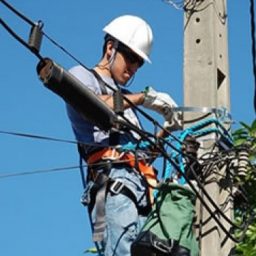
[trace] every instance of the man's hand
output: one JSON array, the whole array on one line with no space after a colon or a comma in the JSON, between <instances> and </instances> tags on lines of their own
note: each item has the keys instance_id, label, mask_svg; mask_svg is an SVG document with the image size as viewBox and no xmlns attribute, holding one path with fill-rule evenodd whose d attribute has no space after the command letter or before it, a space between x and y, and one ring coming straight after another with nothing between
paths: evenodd
<instances>
[{"instance_id":1,"label":"man's hand","mask_svg":"<svg viewBox=\"0 0 256 256\"><path fill-rule=\"evenodd\" d=\"M171 131L181 129L181 117L180 113L173 112L173 108L177 107L177 106L176 102L172 99L170 95L166 93L160 92L155 91L152 87L147 87L145 90L145 98L143 104L143 106L147 108L155 111L161 114L165 119L164 127L167 129Z\"/></svg>"},{"instance_id":2,"label":"man's hand","mask_svg":"<svg viewBox=\"0 0 256 256\"><path fill-rule=\"evenodd\" d=\"M155 91L152 87L146 87L144 92L145 96L143 104L143 106L147 108L155 111L165 116L165 113L169 114L168 113L168 109L175 107L177 107L177 105L173 99L166 93L160 92Z\"/></svg>"}]
</instances>

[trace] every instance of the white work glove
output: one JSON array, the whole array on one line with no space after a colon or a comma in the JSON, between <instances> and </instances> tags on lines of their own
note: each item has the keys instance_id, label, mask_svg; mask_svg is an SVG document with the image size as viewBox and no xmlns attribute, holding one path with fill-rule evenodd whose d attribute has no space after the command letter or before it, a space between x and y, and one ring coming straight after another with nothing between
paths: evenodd
<instances>
[{"instance_id":1,"label":"white work glove","mask_svg":"<svg viewBox=\"0 0 256 256\"><path fill-rule=\"evenodd\" d=\"M155 111L161 114L165 118L164 127L165 128L169 130L174 130L181 129L181 117L179 113L173 112L173 108L177 107L177 106L176 102L172 99L170 95L166 93L160 92L155 91L152 87L146 87L144 92L145 94L145 98L143 104L143 106L147 108Z\"/></svg>"},{"instance_id":2,"label":"white work glove","mask_svg":"<svg viewBox=\"0 0 256 256\"><path fill-rule=\"evenodd\" d=\"M143 106L147 108L155 111L159 113L165 117L165 119L168 119L169 111L170 113L171 108L176 107L177 107L177 105L173 99L167 93L159 92L155 91L152 87L146 87L144 91L145 96L143 104Z\"/></svg>"}]
</instances>

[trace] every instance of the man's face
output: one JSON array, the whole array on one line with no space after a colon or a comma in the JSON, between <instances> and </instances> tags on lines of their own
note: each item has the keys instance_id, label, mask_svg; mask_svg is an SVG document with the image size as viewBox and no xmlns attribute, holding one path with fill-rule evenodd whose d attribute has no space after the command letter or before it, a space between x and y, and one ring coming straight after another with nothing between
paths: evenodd
<instances>
[{"instance_id":1,"label":"man's face","mask_svg":"<svg viewBox=\"0 0 256 256\"><path fill-rule=\"evenodd\" d=\"M112 67L111 68L111 72L114 79L121 85L125 85L133 76L137 71L143 64L144 60L134 52L127 47L122 44L119 44Z\"/></svg>"},{"instance_id":2,"label":"man's face","mask_svg":"<svg viewBox=\"0 0 256 256\"><path fill-rule=\"evenodd\" d=\"M120 42L117 48L117 52L121 53L128 63L133 64L137 63L140 68L144 63L144 60L137 54L129 48L123 44L121 43Z\"/></svg>"}]
</instances>

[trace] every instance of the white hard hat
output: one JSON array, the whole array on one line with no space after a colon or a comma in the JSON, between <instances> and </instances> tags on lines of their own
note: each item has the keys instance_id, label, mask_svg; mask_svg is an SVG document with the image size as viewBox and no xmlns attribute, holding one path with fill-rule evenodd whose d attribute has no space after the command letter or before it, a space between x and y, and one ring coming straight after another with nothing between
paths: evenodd
<instances>
[{"instance_id":1,"label":"white hard hat","mask_svg":"<svg viewBox=\"0 0 256 256\"><path fill-rule=\"evenodd\" d=\"M103 28L104 32L110 35L127 46L136 53L142 58L151 64L149 57L153 41L153 36L152 31L149 25L142 19L136 16L130 15L124 15L115 19Z\"/></svg>"}]
</instances>

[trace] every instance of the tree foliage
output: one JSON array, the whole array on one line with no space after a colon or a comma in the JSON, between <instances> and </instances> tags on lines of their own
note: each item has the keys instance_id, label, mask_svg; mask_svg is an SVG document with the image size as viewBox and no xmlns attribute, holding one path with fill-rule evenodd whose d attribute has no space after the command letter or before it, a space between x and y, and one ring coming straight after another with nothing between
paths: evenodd
<instances>
[{"instance_id":1,"label":"tree foliage","mask_svg":"<svg viewBox=\"0 0 256 256\"><path fill-rule=\"evenodd\" d=\"M247 230L244 237L241 242L236 245L236 255L251 256L256 256L256 224L254 216L256 212L256 120L254 120L250 126L242 122L240 123L241 127L233 133L234 143L235 141L235 147L240 148L240 149L244 147L248 151L249 161L246 169L246 173L241 176L237 175L236 179L237 185L243 189L248 201L248 205L253 211L247 211L248 209L243 208L239 203L234 205L235 209L235 216L238 223L242 221L242 216L246 210L247 219L251 217L253 221L252 221ZM237 232L237 236L241 236L241 232Z\"/></svg>"}]
</instances>

